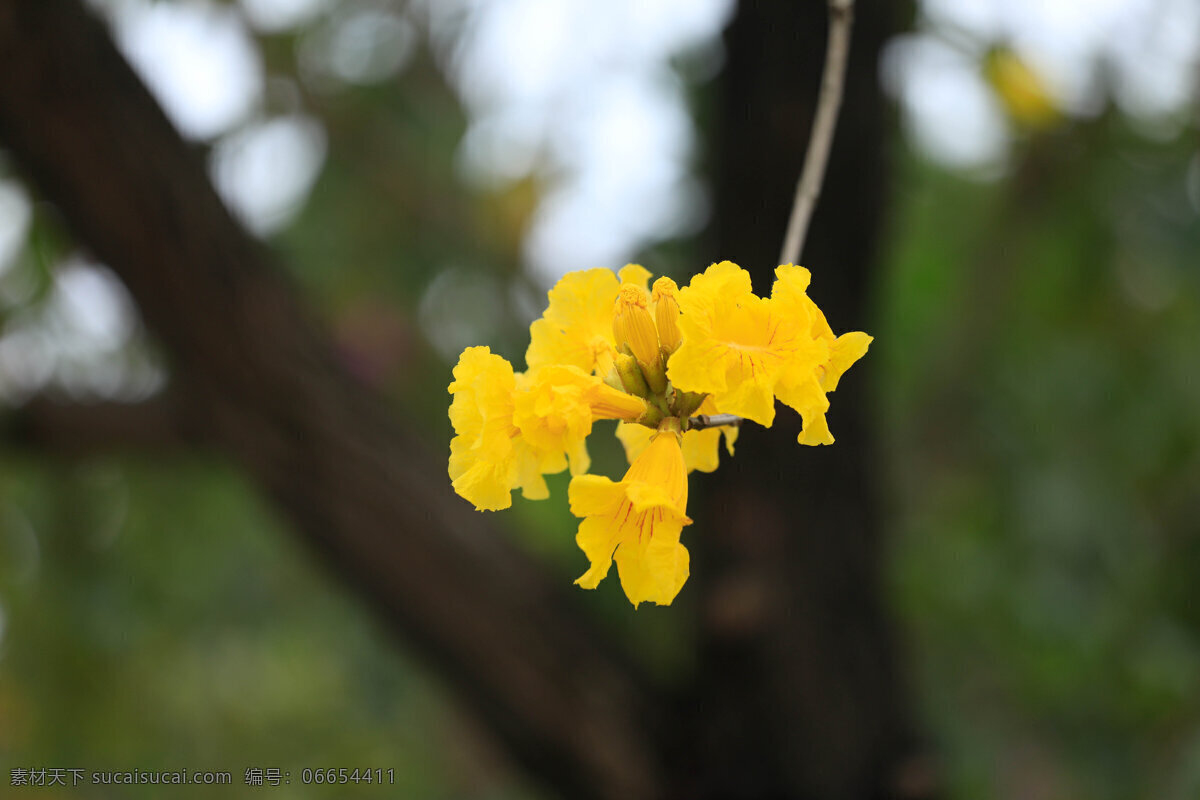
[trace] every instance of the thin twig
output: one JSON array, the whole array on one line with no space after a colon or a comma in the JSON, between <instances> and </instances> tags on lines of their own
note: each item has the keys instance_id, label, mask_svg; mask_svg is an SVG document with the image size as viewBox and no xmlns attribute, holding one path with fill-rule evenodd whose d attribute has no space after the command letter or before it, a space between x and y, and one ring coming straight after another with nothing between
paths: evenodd
<instances>
[{"instance_id":1,"label":"thin twig","mask_svg":"<svg viewBox=\"0 0 1200 800\"><path fill-rule=\"evenodd\" d=\"M810 219L819 196L836 126L837 116L843 95L851 36L854 0L829 0L829 27L826 57L818 103L804 165L797 186L794 202L784 243L779 260L780 264L796 263L802 251ZM696 430L721 426L739 426L743 418L730 414L695 415L688 420L688 428Z\"/></svg>"},{"instance_id":2,"label":"thin twig","mask_svg":"<svg viewBox=\"0 0 1200 800\"><path fill-rule=\"evenodd\" d=\"M796 263L800 258L809 223L819 195L832 142L843 91L850 44L853 13L853 0L829 0L829 29L826 56L819 99L804 165L797 187L791 215L784 243L779 260L780 265Z\"/></svg>"},{"instance_id":3,"label":"thin twig","mask_svg":"<svg viewBox=\"0 0 1200 800\"><path fill-rule=\"evenodd\" d=\"M723 426L740 426L744 418L731 414L713 414L711 415L699 415L689 418L688 423L688 430L694 430Z\"/></svg>"}]
</instances>

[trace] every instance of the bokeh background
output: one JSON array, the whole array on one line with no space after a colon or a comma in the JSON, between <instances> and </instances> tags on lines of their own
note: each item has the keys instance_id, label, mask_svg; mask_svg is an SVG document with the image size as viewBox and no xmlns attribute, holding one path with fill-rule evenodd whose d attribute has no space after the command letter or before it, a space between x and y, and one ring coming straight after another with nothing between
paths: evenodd
<instances>
[{"instance_id":1,"label":"bokeh background","mask_svg":"<svg viewBox=\"0 0 1200 800\"><path fill-rule=\"evenodd\" d=\"M886 225L869 289L867 379L842 389L867 395L884 495L885 606L897 629L910 703L946 798L1194 798L1200 795L1200 319L1200 6L1189 0L927 0L900 10L875 75L888 94ZM701 269L715 204L713 123L727 59L723 33L739 10L730 0L587 3L553 0L96 0L90 4L181 133L206 158L214 185L240 220L274 249L356 373L441 449L450 438L443 387L462 347L484 343L518 363L549 286L567 270L638 262L682 281ZM332 575L226 458L200 447L122 448L80 455L18 440L0 448L0 765L10 767L230 769L237 787L246 767L393 767L396 786L262 788L276 797L357 796L516 798L552 796L508 759L416 650L389 634L347 584ZM15 160L0 156L0 413L15 420L31 402L143 402L169 384L172 366L117 276L74 240ZM665 610L630 610L612 578L583 600L658 675L686 668L688 627ZM549 502L516 504L494 520L567 584L584 568L560 475ZM622 453L602 427L591 448L601 472L621 473ZM38 796L156 797L148 786L117 793L82 786ZM828 264L810 262L817 302Z\"/></svg>"}]
</instances>

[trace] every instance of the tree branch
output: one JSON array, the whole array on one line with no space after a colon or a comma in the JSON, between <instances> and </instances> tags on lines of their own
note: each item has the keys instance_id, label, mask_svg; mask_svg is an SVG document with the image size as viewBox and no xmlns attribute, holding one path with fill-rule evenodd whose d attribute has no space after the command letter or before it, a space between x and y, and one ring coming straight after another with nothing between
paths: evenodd
<instances>
[{"instance_id":1,"label":"tree branch","mask_svg":"<svg viewBox=\"0 0 1200 800\"><path fill-rule=\"evenodd\" d=\"M34 397L21 407L6 413L0 428L6 448L33 448L71 457L125 450L157 452L175 451L199 441L201 435L195 420L191 419L186 398L174 393L164 393L142 401L129 403L111 402L83 403L65 402L45 396Z\"/></svg>"},{"instance_id":2,"label":"tree branch","mask_svg":"<svg viewBox=\"0 0 1200 800\"><path fill-rule=\"evenodd\" d=\"M711 415L699 415L689 418L688 423L688 428L697 430L715 427L728 426L739 427L742 423L744 418L731 414L715 414Z\"/></svg>"},{"instance_id":3,"label":"tree branch","mask_svg":"<svg viewBox=\"0 0 1200 800\"><path fill-rule=\"evenodd\" d=\"M58 208L78 238L122 277L148 324L173 353L175 366L184 374L204 437L239 461L308 542L444 677L520 763L565 796L637 798L659 794L655 732L667 712L642 678L572 607L568 580L552 580L450 490L442 455L428 454L338 362L331 342L301 307L270 254L235 223L208 182L204 164L179 136L80 0L14 0L0 5L0 139Z\"/></svg>"},{"instance_id":4,"label":"tree branch","mask_svg":"<svg viewBox=\"0 0 1200 800\"><path fill-rule=\"evenodd\" d=\"M820 193L836 126L837 118L842 99L850 46L854 0L829 0L829 31L820 94L804 165L798 184L784 242L778 264L794 264L799 261L810 220Z\"/></svg>"}]
</instances>

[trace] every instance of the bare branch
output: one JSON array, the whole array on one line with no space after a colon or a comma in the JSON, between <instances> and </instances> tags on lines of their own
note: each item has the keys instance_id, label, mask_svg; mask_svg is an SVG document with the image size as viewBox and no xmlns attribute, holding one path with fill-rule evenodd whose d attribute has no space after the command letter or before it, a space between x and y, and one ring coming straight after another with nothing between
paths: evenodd
<instances>
[{"instance_id":1,"label":"bare branch","mask_svg":"<svg viewBox=\"0 0 1200 800\"><path fill-rule=\"evenodd\" d=\"M732 414L715 414L711 415L699 415L689 418L688 423L688 428L696 430L715 427L728 426L739 427L744 420L740 417Z\"/></svg>"},{"instance_id":2,"label":"bare branch","mask_svg":"<svg viewBox=\"0 0 1200 800\"><path fill-rule=\"evenodd\" d=\"M793 264L798 262L803 249L810 220L820 193L836 126L837 118L842 99L851 38L854 0L829 0L829 28L826 55L819 99L804 165L798 184L785 239L778 264Z\"/></svg>"}]
</instances>

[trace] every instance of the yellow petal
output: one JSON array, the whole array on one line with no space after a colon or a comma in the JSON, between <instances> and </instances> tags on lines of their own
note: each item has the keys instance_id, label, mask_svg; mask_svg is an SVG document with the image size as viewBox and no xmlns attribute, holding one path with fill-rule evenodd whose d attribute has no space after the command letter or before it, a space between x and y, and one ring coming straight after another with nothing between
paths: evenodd
<instances>
[{"instance_id":1,"label":"yellow petal","mask_svg":"<svg viewBox=\"0 0 1200 800\"><path fill-rule=\"evenodd\" d=\"M721 430L725 440L726 449L730 457L734 456L735 450L734 446L739 434L739 427L735 426L723 426Z\"/></svg>"},{"instance_id":2,"label":"yellow petal","mask_svg":"<svg viewBox=\"0 0 1200 800\"><path fill-rule=\"evenodd\" d=\"M592 410L594 419L609 419L636 420L644 414L647 406L644 400L616 389L597 379L588 395L588 401Z\"/></svg>"},{"instance_id":3,"label":"yellow petal","mask_svg":"<svg viewBox=\"0 0 1200 800\"><path fill-rule=\"evenodd\" d=\"M649 445L638 457L626 473L621 483L627 487L640 484L660 488L665 494L664 504L669 505L680 517L685 514L688 491L686 472L678 436L670 432L660 432L653 437Z\"/></svg>"},{"instance_id":4,"label":"yellow petal","mask_svg":"<svg viewBox=\"0 0 1200 800\"><path fill-rule=\"evenodd\" d=\"M608 269L593 269L567 273L548 294L549 304L541 319L530 326L531 342L526 354L527 368L531 370L550 364L571 364L589 373L596 371L603 375L611 368L614 345L611 328L612 305L619 285L616 276Z\"/></svg>"},{"instance_id":5,"label":"yellow petal","mask_svg":"<svg viewBox=\"0 0 1200 800\"><path fill-rule=\"evenodd\" d=\"M713 393L723 392L727 389L726 375L728 370L725 358L727 350L724 346L698 337L689 340L685 339L682 346L669 358L667 376L676 388L686 391L708 392Z\"/></svg>"},{"instance_id":6,"label":"yellow petal","mask_svg":"<svg viewBox=\"0 0 1200 800\"><path fill-rule=\"evenodd\" d=\"M803 420L803 429L797 440L803 445L832 444L834 439L828 428L825 414L830 405L824 393L835 390L843 373L865 353L872 338L863 332L854 332L835 338L824 314L805 293L810 277L807 270L789 265L776 269L777 280L773 289L772 302L779 304L780 310L798 319L808 318L808 332L804 346L797 348L793 357L789 359L775 390L778 399L801 413Z\"/></svg>"},{"instance_id":7,"label":"yellow petal","mask_svg":"<svg viewBox=\"0 0 1200 800\"><path fill-rule=\"evenodd\" d=\"M829 407L829 402L814 373L809 373L803 380L785 385L781 385L779 399L802 415L803 427L798 439L799 443L808 445L831 444L833 440L826 423L825 414Z\"/></svg>"},{"instance_id":8,"label":"yellow petal","mask_svg":"<svg viewBox=\"0 0 1200 800\"><path fill-rule=\"evenodd\" d=\"M640 513L644 511L658 507L675 508L675 499L671 494L666 486L647 483L632 483L626 486L626 495L635 513Z\"/></svg>"},{"instance_id":9,"label":"yellow petal","mask_svg":"<svg viewBox=\"0 0 1200 800\"><path fill-rule=\"evenodd\" d=\"M671 604L690 575L690 558L688 550L677 541L671 541L665 536L655 536L645 550L644 562L650 573L655 576L654 585L656 591L646 599L661 605Z\"/></svg>"},{"instance_id":10,"label":"yellow petal","mask_svg":"<svg viewBox=\"0 0 1200 800\"><path fill-rule=\"evenodd\" d=\"M824 412L813 410L803 414L803 428L797 438L798 444L809 445L824 445L833 444L835 440L828 427L827 420Z\"/></svg>"},{"instance_id":11,"label":"yellow petal","mask_svg":"<svg viewBox=\"0 0 1200 800\"><path fill-rule=\"evenodd\" d=\"M525 499L534 501L547 499L550 495L549 489L541 472L534 472L527 475L529 476L518 485Z\"/></svg>"},{"instance_id":12,"label":"yellow petal","mask_svg":"<svg viewBox=\"0 0 1200 800\"><path fill-rule=\"evenodd\" d=\"M675 598L690 574L689 553L678 541L679 526L670 519L653 520L654 534L638 542L622 541L614 556L623 590L635 609L641 602L652 602L662 605L669 605Z\"/></svg>"},{"instance_id":13,"label":"yellow petal","mask_svg":"<svg viewBox=\"0 0 1200 800\"><path fill-rule=\"evenodd\" d=\"M683 457L689 471L696 470L708 473L715 471L719 464L719 443L721 435L720 428L708 428L701 430L689 430L683 434L682 443Z\"/></svg>"},{"instance_id":14,"label":"yellow petal","mask_svg":"<svg viewBox=\"0 0 1200 800\"><path fill-rule=\"evenodd\" d=\"M570 510L573 515L580 517L614 513L616 506L624 497L624 491L619 484L604 476L590 475L581 475L571 480L568 490Z\"/></svg>"},{"instance_id":15,"label":"yellow petal","mask_svg":"<svg viewBox=\"0 0 1200 800\"><path fill-rule=\"evenodd\" d=\"M575 442L581 441L590 433L593 417L588 395L599 379L574 366L548 365L521 376L513 396L513 423L527 442L541 452L562 452L572 449Z\"/></svg>"},{"instance_id":16,"label":"yellow petal","mask_svg":"<svg viewBox=\"0 0 1200 800\"><path fill-rule=\"evenodd\" d=\"M739 428L732 426L724 426L720 428L692 429L682 435L682 453L687 470L691 471L714 472L719 465L719 444L723 435L729 455L733 455L733 443L736 439ZM655 431L643 425L622 423L617 426L616 435L621 442L625 451L627 460L632 463L650 443ZM707 402L697 413L719 413L714 410L706 410Z\"/></svg>"},{"instance_id":17,"label":"yellow petal","mask_svg":"<svg viewBox=\"0 0 1200 800\"><path fill-rule=\"evenodd\" d=\"M656 434L618 484L598 475L573 478L568 490L572 514L583 517L577 535L577 543L589 559L590 567L576 582L585 588L594 588L609 571L613 558L617 561L623 586L629 599L636 605L647 600L664 604L671 602L688 576L687 554L679 545L680 529L691 522L686 516L687 479L678 437L668 431Z\"/></svg>"},{"instance_id":18,"label":"yellow petal","mask_svg":"<svg viewBox=\"0 0 1200 800\"><path fill-rule=\"evenodd\" d=\"M448 387L453 396L449 411L449 417L457 435L451 440L448 473L455 491L480 510L498 510L511 506L511 490L519 484L518 451L513 442L512 395L515 380L511 364L485 347L473 347L465 349L453 371L454 380Z\"/></svg>"},{"instance_id":19,"label":"yellow petal","mask_svg":"<svg viewBox=\"0 0 1200 800\"><path fill-rule=\"evenodd\" d=\"M774 395L772 391L772 384L765 380L756 380L746 376L728 391L717 396L722 408L727 409L726 413L731 413L756 422L765 427L770 427L773 423L775 412Z\"/></svg>"},{"instance_id":20,"label":"yellow petal","mask_svg":"<svg viewBox=\"0 0 1200 800\"><path fill-rule=\"evenodd\" d=\"M805 268L791 264L778 266L775 271L776 281L772 288L772 299L782 299L785 295L794 297L805 296L811 281L811 272Z\"/></svg>"},{"instance_id":21,"label":"yellow petal","mask_svg":"<svg viewBox=\"0 0 1200 800\"><path fill-rule=\"evenodd\" d=\"M516 378L516 387L511 396L511 424L521 436L516 446L529 448L536 460L538 474L550 474L566 468L569 461L572 474L585 473L590 464L585 442L595 419L623 416L636 419L644 413L645 403L641 399L627 395L604 384L601 379L573 365L546 365Z\"/></svg>"},{"instance_id":22,"label":"yellow petal","mask_svg":"<svg viewBox=\"0 0 1200 800\"><path fill-rule=\"evenodd\" d=\"M680 291L681 327L685 341L669 360L668 376L677 389L710 394L723 411L752 419L764 425L771 425L774 414L774 389L784 373L800 359L811 369L815 368L811 340L807 335L808 316L792 314L786 303L758 297L751 292L748 273L725 262L711 267ZM805 273L801 268L782 269L784 286L797 288Z\"/></svg>"},{"instance_id":23,"label":"yellow petal","mask_svg":"<svg viewBox=\"0 0 1200 800\"><path fill-rule=\"evenodd\" d=\"M630 283L636 285L645 291L649 291L649 279L652 273L641 265L635 264L628 264L619 270L618 274L618 278L621 283Z\"/></svg>"},{"instance_id":24,"label":"yellow petal","mask_svg":"<svg viewBox=\"0 0 1200 800\"><path fill-rule=\"evenodd\" d=\"M736 300L752 293L752 285L749 273L732 262L724 261L709 266L704 273L693 276L688 286L680 290L679 301L686 314L706 306L712 306L722 299Z\"/></svg>"},{"instance_id":25,"label":"yellow petal","mask_svg":"<svg viewBox=\"0 0 1200 800\"><path fill-rule=\"evenodd\" d=\"M834 439L828 428L825 414L829 407L825 393L834 390L845 371L866 352L872 338L863 332L854 332L835 338L823 312L805 294L810 278L807 270L788 265L776 269L777 279L773 289L772 302L778 304L781 311L798 319L808 318L808 335L799 338L803 343L788 360L775 390L778 399L801 413L804 424L798 439L799 443L812 445L833 443Z\"/></svg>"},{"instance_id":26,"label":"yellow petal","mask_svg":"<svg viewBox=\"0 0 1200 800\"><path fill-rule=\"evenodd\" d=\"M849 332L837 338L832 349L829 362L821 381L822 388L826 391L835 391L844 372L866 353L874 338L862 332Z\"/></svg>"},{"instance_id":27,"label":"yellow petal","mask_svg":"<svg viewBox=\"0 0 1200 800\"><path fill-rule=\"evenodd\" d=\"M574 582L586 589L594 589L610 570L613 554L619 542L619 533L620 527L607 517L588 517L581 522L576 538L577 544L588 559L590 564L589 569Z\"/></svg>"},{"instance_id":28,"label":"yellow petal","mask_svg":"<svg viewBox=\"0 0 1200 800\"><path fill-rule=\"evenodd\" d=\"M632 464L645 448L649 445L651 438L655 435L655 431L643 425L622 422L617 425L616 434L624 449L628 463Z\"/></svg>"},{"instance_id":29,"label":"yellow petal","mask_svg":"<svg viewBox=\"0 0 1200 800\"><path fill-rule=\"evenodd\" d=\"M511 493L512 481L510 464L480 461L473 461L462 470L452 470L452 486L458 494L472 503L477 510L484 511L502 510L511 506Z\"/></svg>"},{"instance_id":30,"label":"yellow petal","mask_svg":"<svg viewBox=\"0 0 1200 800\"><path fill-rule=\"evenodd\" d=\"M511 395L515 382L512 366L500 356L491 353L489 347L468 347L463 352L453 371L454 379L447 389L453 396L448 414L457 434L476 435L487 420L511 415Z\"/></svg>"},{"instance_id":31,"label":"yellow petal","mask_svg":"<svg viewBox=\"0 0 1200 800\"><path fill-rule=\"evenodd\" d=\"M591 373L597 360L596 350L589 338L567 335L558 324L544 318L534 320L530 327L531 342L526 352L527 368L531 371L543 366L555 364L575 366Z\"/></svg>"},{"instance_id":32,"label":"yellow petal","mask_svg":"<svg viewBox=\"0 0 1200 800\"><path fill-rule=\"evenodd\" d=\"M622 530L622 521L617 517L622 504L627 505L621 485L603 476L583 475L572 479L568 490L571 512L577 516L586 517L580 524L576 537L577 544L590 561L590 568L575 582L585 588L595 588L607 574L611 565L613 551L619 543Z\"/></svg>"},{"instance_id":33,"label":"yellow petal","mask_svg":"<svg viewBox=\"0 0 1200 800\"><path fill-rule=\"evenodd\" d=\"M551 474L559 472L566 468L566 458L560 453L550 455L540 454L521 440L520 437L514 436L512 440L516 466L516 474L514 486L522 491L522 496L529 500L542 500L549 497L549 491L542 474Z\"/></svg>"}]
</instances>

